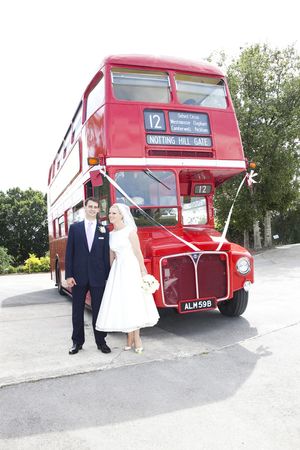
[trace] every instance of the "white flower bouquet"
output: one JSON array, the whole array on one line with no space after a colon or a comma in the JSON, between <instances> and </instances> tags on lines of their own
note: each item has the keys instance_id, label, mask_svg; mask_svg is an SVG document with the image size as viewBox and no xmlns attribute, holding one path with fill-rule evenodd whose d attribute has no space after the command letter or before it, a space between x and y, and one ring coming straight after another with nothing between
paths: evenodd
<instances>
[{"instance_id":1,"label":"white flower bouquet","mask_svg":"<svg viewBox=\"0 0 300 450\"><path fill-rule=\"evenodd\" d=\"M153 294L154 292L158 290L159 286L160 286L158 281L156 280L154 276L150 274L147 274L142 277L142 288L145 293Z\"/></svg>"}]
</instances>

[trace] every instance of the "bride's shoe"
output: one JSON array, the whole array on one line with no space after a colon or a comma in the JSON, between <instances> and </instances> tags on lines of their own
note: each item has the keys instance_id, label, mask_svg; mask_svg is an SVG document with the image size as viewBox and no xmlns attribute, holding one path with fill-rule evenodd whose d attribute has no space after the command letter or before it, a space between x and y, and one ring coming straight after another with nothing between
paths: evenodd
<instances>
[{"instance_id":1,"label":"bride's shoe","mask_svg":"<svg viewBox=\"0 0 300 450\"><path fill-rule=\"evenodd\" d=\"M143 351L144 350L143 347L138 347L134 349L135 353L141 354Z\"/></svg>"},{"instance_id":2,"label":"bride's shoe","mask_svg":"<svg viewBox=\"0 0 300 450\"><path fill-rule=\"evenodd\" d=\"M124 351L128 351L132 349L133 347L133 345L129 346L124 346L123 349Z\"/></svg>"}]
</instances>

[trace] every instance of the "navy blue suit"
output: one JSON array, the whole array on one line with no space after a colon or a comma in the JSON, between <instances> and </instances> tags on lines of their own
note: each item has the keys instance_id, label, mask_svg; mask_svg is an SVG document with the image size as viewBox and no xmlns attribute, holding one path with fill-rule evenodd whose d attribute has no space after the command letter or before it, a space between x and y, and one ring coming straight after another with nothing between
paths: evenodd
<instances>
[{"instance_id":1,"label":"navy blue suit","mask_svg":"<svg viewBox=\"0 0 300 450\"><path fill-rule=\"evenodd\" d=\"M91 250L89 252L85 229L85 223L82 221L71 225L69 231L65 259L65 279L72 277L76 280L76 284L72 289L72 318L73 328L72 339L75 344L83 345L85 339L84 332L84 310L86 293L90 290L94 334L97 345L104 343L107 333L95 330L95 325L99 311L106 281L110 270L109 257L109 233L106 227L104 233L99 230L99 225L97 225Z\"/></svg>"}]
</instances>

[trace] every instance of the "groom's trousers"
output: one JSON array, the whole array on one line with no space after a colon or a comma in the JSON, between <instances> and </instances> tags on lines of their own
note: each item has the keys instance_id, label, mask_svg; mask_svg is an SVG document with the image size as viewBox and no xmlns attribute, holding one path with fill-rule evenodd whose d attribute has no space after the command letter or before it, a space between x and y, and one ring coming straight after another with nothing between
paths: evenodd
<instances>
[{"instance_id":1,"label":"groom's trousers","mask_svg":"<svg viewBox=\"0 0 300 450\"><path fill-rule=\"evenodd\" d=\"M96 322L101 304L103 294L104 290L104 286L100 287L81 286L75 285L72 289L72 320L73 328L72 339L74 344L83 345L85 340L84 325L84 318L85 300L87 292L90 291L91 298L92 320L93 327L96 344L99 345L105 343L106 332L98 331L95 328Z\"/></svg>"}]
</instances>

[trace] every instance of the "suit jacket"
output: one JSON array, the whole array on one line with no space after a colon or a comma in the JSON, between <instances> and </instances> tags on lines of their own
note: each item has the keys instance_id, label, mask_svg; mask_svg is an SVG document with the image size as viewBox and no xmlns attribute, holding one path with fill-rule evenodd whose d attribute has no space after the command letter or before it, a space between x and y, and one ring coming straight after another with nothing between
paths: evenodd
<instances>
[{"instance_id":1,"label":"suit jacket","mask_svg":"<svg viewBox=\"0 0 300 450\"><path fill-rule=\"evenodd\" d=\"M84 221L83 221L70 225L67 243L65 259L65 279L73 277L79 286L84 286L89 285L95 287L105 286L106 281L110 270L109 257L109 233L107 228L105 227L105 233L101 233L99 229L99 224L97 224L91 251L89 252L85 229Z\"/></svg>"}]
</instances>

